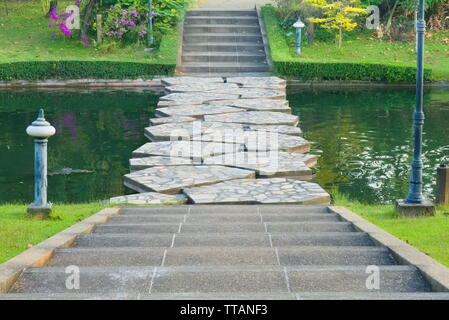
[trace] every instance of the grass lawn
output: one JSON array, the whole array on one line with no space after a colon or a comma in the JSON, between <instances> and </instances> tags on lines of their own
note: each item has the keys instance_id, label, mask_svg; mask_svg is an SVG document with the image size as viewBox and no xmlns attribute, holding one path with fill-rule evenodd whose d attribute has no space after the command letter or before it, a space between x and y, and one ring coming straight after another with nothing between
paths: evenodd
<instances>
[{"instance_id":1,"label":"grass lawn","mask_svg":"<svg viewBox=\"0 0 449 320\"><path fill-rule=\"evenodd\" d=\"M35 245L61 231L99 211L104 208L100 203L88 203L86 204L58 204L54 205L54 210L51 215L51 219L43 221L32 220L26 217L26 211L27 205L10 204L0 205L0 264L28 249L30 246Z\"/></svg>"},{"instance_id":2,"label":"grass lawn","mask_svg":"<svg viewBox=\"0 0 449 320\"><path fill-rule=\"evenodd\" d=\"M442 206L438 207L436 216L432 217L404 218L398 217L392 205L365 205L356 201L352 201L341 195L334 196L335 205L343 206L356 213L379 227L427 254L449 268L449 206Z\"/></svg>"},{"instance_id":3,"label":"grass lawn","mask_svg":"<svg viewBox=\"0 0 449 320\"><path fill-rule=\"evenodd\" d=\"M264 20L266 25L271 52L273 60L286 61L311 62L346 62L355 63L360 62L393 64L398 65L415 66L416 61L415 48L415 42L390 42L386 40L380 40L374 37L372 31L368 30L362 33L345 33L343 42L342 49L337 49L333 38L321 42L317 35L313 46L308 45L304 38L302 44L302 58L295 55L295 30L292 28L285 30L281 28L273 7L267 6L262 8ZM445 80L449 80L449 31L441 32L434 32L428 31L426 35L425 50L425 68L432 68L432 80L436 81Z\"/></svg>"},{"instance_id":4,"label":"grass lawn","mask_svg":"<svg viewBox=\"0 0 449 320\"><path fill-rule=\"evenodd\" d=\"M105 60L110 61L176 64L178 49L178 32L174 31L165 37L157 54L151 57L144 57L144 43L124 46L109 45L105 43L97 47L84 47L81 41L77 40L63 39L60 35L52 40L51 35L53 31L48 27L49 19L43 16L40 1L26 2L19 2L6 0L9 11L7 16L4 2L0 3L0 44L0 62L35 61L79 60L94 61ZM73 1L59 1L59 6L73 4Z\"/></svg>"}]
</instances>

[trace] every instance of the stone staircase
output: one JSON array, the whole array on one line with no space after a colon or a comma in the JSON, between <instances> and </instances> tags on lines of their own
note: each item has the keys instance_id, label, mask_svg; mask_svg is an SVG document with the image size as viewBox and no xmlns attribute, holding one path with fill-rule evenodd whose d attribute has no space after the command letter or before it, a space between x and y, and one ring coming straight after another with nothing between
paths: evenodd
<instances>
[{"instance_id":1,"label":"stone staircase","mask_svg":"<svg viewBox=\"0 0 449 320\"><path fill-rule=\"evenodd\" d=\"M123 207L119 215L112 217L108 222L98 225L92 234L80 234L72 247L57 250L46 267L26 269L10 292L0 298L23 299L57 298L69 299L116 298L131 299L378 299L428 299L449 298L448 293L434 293L417 268L409 265L399 265L387 248L376 246L367 234L356 230L353 224L345 221L337 214L333 213L325 206L258 206L145 206ZM74 265L80 267L80 286L78 290L69 290L66 286L66 267ZM367 266L379 266L380 290L370 290L366 288Z\"/></svg>"},{"instance_id":2,"label":"stone staircase","mask_svg":"<svg viewBox=\"0 0 449 320\"><path fill-rule=\"evenodd\" d=\"M225 75L230 74L267 73L269 69L265 52L263 39L256 10L231 10L209 9L197 9L188 11L184 24L182 58L181 65L178 69L179 73L221 74Z\"/></svg>"}]
</instances>

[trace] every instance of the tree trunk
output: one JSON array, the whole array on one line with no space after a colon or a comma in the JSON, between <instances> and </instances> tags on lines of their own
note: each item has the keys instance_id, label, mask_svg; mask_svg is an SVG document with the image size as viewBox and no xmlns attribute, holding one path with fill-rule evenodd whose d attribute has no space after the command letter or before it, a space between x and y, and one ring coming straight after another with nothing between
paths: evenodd
<instances>
[{"instance_id":1,"label":"tree trunk","mask_svg":"<svg viewBox=\"0 0 449 320\"><path fill-rule=\"evenodd\" d=\"M393 15L399 2L399 0L396 0L392 9L390 12L390 13L387 23L385 31L385 34L388 34L389 30L391 26Z\"/></svg>"},{"instance_id":2,"label":"tree trunk","mask_svg":"<svg viewBox=\"0 0 449 320\"><path fill-rule=\"evenodd\" d=\"M308 43L309 45L313 45L314 43L314 22L310 22L310 20L307 26L308 38Z\"/></svg>"},{"instance_id":3,"label":"tree trunk","mask_svg":"<svg viewBox=\"0 0 449 320\"><path fill-rule=\"evenodd\" d=\"M84 8L81 15L81 30L80 37L87 36L87 33L90 25L90 21L94 10L94 7L98 4L98 0L89 0L89 1Z\"/></svg>"},{"instance_id":4,"label":"tree trunk","mask_svg":"<svg viewBox=\"0 0 449 320\"><path fill-rule=\"evenodd\" d=\"M338 40L338 49L341 49L342 45L342 38L343 34L342 32L342 28L339 29Z\"/></svg>"},{"instance_id":5,"label":"tree trunk","mask_svg":"<svg viewBox=\"0 0 449 320\"><path fill-rule=\"evenodd\" d=\"M56 9L58 5L58 0L51 0L50 3L49 10L47 14L47 16L49 16L51 11L54 9Z\"/></svg>"}]
</instances>

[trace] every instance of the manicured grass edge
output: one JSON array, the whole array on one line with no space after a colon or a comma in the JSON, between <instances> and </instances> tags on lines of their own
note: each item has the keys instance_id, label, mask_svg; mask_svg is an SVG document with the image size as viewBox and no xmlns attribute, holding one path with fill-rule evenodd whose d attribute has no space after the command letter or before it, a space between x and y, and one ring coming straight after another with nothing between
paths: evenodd
<instances>
[{"instance_id":1,"label":"manicured grass edge","mask_svg":"<svg viewBox=\"0 0 449 320\"><path fill-rule=\"evenodd\" d=\"M359 231L367 233L376 245L384 246L388 248L395 258L401 263L405 265L413 265L417 267L425 279L427 280L433 291L440 292L449 292L449 269L432 258L423 253L417 249L373 224L355 213L343 207L337 206L329 206L330 211L339 215L345 220L352 223Z\"/></svg>"},{"instance_id":2,"label":"manicured grass edge","mask_svg":"<svg viewBox=\"0 0 449 320\"><path fill-rule=\"evenodd\" d=\"M180 44L178 34L179 26L177 30L165 35L161 42L159 49L151 59L161 62L151 61L147 63L142 61L137 62L129 61L117 61L100 59L96 61L76 60L33 61L24 61L0 63L0 81L16 81L20 80L25 81L52 80L83 79L152 79L157 76L170 76L174 74L176 68L178 48Z\"/></svg>"},{"instance_id":3,"label":"manicured grass edge","mask_svg":"<svg viewBox=\"0 0 449 320\"><path fill-rule=\"evenodd\" d=\"M279 76L300 78L306 80L358 80L400 82L414 82L416 79L416 66L402 63L390 64L359 62L335 62L301 61L297 61L295 57L288 58L290 50L284 36L284 32L278 23L274 7L270 6L263 6L261 9L266 31L275 73ZM424 71L424 80L429 81L432 79L432 74L431 69L426 68Z\"/></svg>"},{"instance_id":4,"label":"manicured grass edge","mask_svg":"<svg viewBox=\"0 0 449 320\"><path fill-rule=\"evenodd\" d=\"M97 223L105 223L110 217L119 213L120 208L106 208L97 213L43 241L0 265L0 293L7 293L18 278L25 269L31 267L41 267L47 264L49 260L53 255L56 249L70 247L76 239L77 235L84 233L91 233Z\"/></svg>"}]
</instances>

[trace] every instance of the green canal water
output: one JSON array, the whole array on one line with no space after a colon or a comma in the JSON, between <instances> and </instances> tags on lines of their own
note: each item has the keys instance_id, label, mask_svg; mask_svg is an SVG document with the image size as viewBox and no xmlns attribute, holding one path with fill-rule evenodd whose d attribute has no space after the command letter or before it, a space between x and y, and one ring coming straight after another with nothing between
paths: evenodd
<instances>
[{"instance_id":1,"label":"green canal water","mask_svg":"<svg viewBox=\"0 0 449 320\"><path fill-rule=\"evenodd\" d=\"M316 181L328 191L337 191L349 197L367 203L386 203L396 199L405 197L408 191L413 142L412 137L412 116L415 106L415 92L409 89L397 89L393 90L377 89L364 90L360 89L322 89L318 90L306 89L298 89L289 91L289 101L294 113L299 115L305 138L313 142L312 152L321 156L316 169ZM449 90L433 90L426 92L424 103L425 115L423 153L424 173L423 177L425 195L429 198L434 198L436 167L441 163L449 163Z\"/></svg>"},{"instance_id":2,"label":"green canal water","mask_svg":"<svg viewBox=\"0 0 449 320\"><path fill-rule=\"evenodd\" d=\"M57 173L49 176L49 200L53 202L82 202L107 199L128 192L123 186L123 174L128 173L128 161L133 150L146 142L143 131L154 111L158 98L154 92L143 90L65 90L40 90L0 91L0 203L11 202L31 202L33 193L33 141L25 134L25 129L36 117L38 108L45 107L47 119L56 127L57 134L49 140L49 173ZM294 112L300 116L306 139L314 142L312 152L320 155L319 165L316 169L316 181L330 191L335 190L364 202L385 202L407 195L411 149L411 116L414 105L414 92L409 90L319 90L299 89L289 91L289 100ZM433 197L435 169L439 163L449 162L449 91L435 90L425 95L426 116L424 154L424 175L426 196ZM63 168L88 170L93 172L64 174Z\"/></svg>"},{"instance_id":3,"label":"green canal water","mask_svg":"<svg viewBox=\"0 0 449 320\"><path fill-rule=\"evenodd\" d=\"M111 196L124 194L123 175L129 172L128 163L132 151L147 141L143 136L143 128L147 126L159 98L151 91L118 90L114 91L104 90L91 91L79 89L65 90L46 90L0 91L0 202L31 202L33 195L33 140L25 134L26 127L36 118L38 109L43 107L46 113L46 117L56 129L56 135L49 139L48 148L48 165L50 174L65 168L88 170L93 173L54 174L49 176L49 202L68 202L73 203L107 199Z\"/></svg>"}]
</instances>

